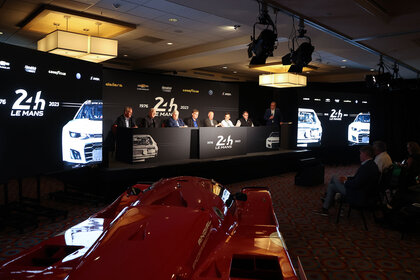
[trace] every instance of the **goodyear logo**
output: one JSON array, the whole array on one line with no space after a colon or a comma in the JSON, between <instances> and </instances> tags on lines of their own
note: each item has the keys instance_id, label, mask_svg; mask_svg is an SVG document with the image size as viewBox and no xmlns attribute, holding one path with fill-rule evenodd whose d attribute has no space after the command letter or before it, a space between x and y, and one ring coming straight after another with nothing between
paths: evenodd
<instances>
[{"instance_id":1,"label":"goodyear logo","mask_svg":"<svg viewBox=\"0 0 420 280\"><path fill-rule=\"evenodd\" d=\"M199 92L199 90L191 89L182 89L182 92L187 93L193 93L198 94Z\"/></svg>"}]
</instances>

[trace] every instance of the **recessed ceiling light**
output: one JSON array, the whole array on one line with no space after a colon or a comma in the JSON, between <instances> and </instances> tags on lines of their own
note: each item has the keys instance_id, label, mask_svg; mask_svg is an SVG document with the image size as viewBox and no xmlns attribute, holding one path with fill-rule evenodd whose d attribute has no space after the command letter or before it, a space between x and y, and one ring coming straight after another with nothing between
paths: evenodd
<instances>
[{"instance_id":1,"label":"recessed ceiling light","mask_svg":"<svg viewBox=\"0 0 420 280\"><path fill-rule=\"evenodd\" d=\"M169 22L176 22L179 20L175 18L169 18L169 20L168 18Z\"/></svg>"},{"instance_id":2,"label":"recessed ceiling light","mask_svg":"<svg viewBox=\"0 0 420 280\"><path fill-rule=\"evenodd\" d=\"M310 71L305 72L308 74L310 74Z\"/></svg>"},{"instance_id":3,"label":"recessed ceiling light","mask_svg":"<svg viewBox=\"0 0 420 280\"><path fill-rule=\"evenodd\" d=\"M226 66L221 67L224 69L225 69L229 68Z\"/></svg>"},{"instance_id":4,"label":"recessed ceiling light","mask_svg":"<svg viewBox=\"0 0 420 280\"><path fill-rule=\"evenodd\" d=\"M125 57L128 57L128 55L126 54L122 55Z\"/></svg>"},{"instance_id":5,"label":"recessed ceiling light","mask_svg":"<svg viewBox=\"0 0 420 280\"><path fill-rule=\"evenodd\" d=\"M371 72L375 71L375 69L371 68L370 70Z\"/></svg>"},{"instance_id":6,"label":"recessed ceiling light","mask_svg":"<svg viewBox=\"0 0 420 280\"><path fill-rule=\"evenodd\" d=\"M167 45L173 45L173 43L171 42L167 42Z\"/></svg>"},{"instance_id":7,"label":"recessed ceiling light","mask_svg":"<svg viewBox=\"0 0 420 280\"><path fill-rule=\"evenodd\" d=\"M346 59L342 59L342 62L347 62L347 60Z\"/></svg>"},{"instance_id":8,"label":"recessed ceiling light","mask_svg":"<svg viewBox=\"0 0 420 280\"><path fill-rule=\"evenodd\" d=\"M341 68L343 68L343 69L347 67L344 65L342 65Z\"/></svg>"},{"instance_id":9,"label":"recessed ceiling light","mask_svg":"<svg viewBox=\"0 0 420 280\"><path fill-rule=\"evenodd\" d=\"M238 71L233 71L234 74L238 73L236 72Z\"/></svg>"},{"instance_id":10,"label":"recessed ceiling light","mask_svg":"<svg viewBox=\"0 0 420 280\"><path fill-rule=\"evenodd\" d=\"M0 35L3 35L4 34L1 30L0 33Z\"/></svg>"}]
</instances>

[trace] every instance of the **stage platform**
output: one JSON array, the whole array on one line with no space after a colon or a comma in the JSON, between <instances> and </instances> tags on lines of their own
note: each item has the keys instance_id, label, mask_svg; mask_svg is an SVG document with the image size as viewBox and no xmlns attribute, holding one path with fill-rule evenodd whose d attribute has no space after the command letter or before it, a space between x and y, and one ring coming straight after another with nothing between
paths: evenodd
<instances>
[{"instance_id":1,"label":"stage platform","mask_svg":"<svg viewBox=\"0 0 420 280\"><path fill-rule=\"evenodd\" d=\"M109 152L108 165L100 168L101 177L105 184L110 188L119 188L118 191L138 182L154 182L162 178L167 178L177 176L196 176L213 179L222 184L226 184L246 180L265 177L292 171L296 171L300 160L306 158L314 157L313 151L300 149L301 150L279 149L280 150L266 152L250 153L243 155L221 157L206 159L194 159L149 163L126 163L115 160L115 156Z\"/></svg>"}]
</instances>

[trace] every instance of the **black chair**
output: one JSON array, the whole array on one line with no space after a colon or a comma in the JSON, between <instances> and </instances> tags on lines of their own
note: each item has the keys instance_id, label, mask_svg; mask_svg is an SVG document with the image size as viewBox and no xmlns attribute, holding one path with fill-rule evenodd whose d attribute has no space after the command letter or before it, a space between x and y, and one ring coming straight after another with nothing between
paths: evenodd
<instances>
[{"instance_id":1,"label":"black chair","mask_svg":"<svg viewBox=\"0 0 420 280\"><path fill-rule=\"evenodd\" d=\"M375 213L376 210L381 209L380 205L381 201L379 193L379 188L380 184L378 183L370 187L366 192L365 197L365 201L361 203L353 203L348 201L344 195L339 200L337 213L336 220L336 224L338 224L343 206L345 202L348 206L348 212L347 216L349 219L352 209L359 211L361 217L363 222L364 227L367 232L368 229L365 214L367 212L371 212L373 217L376 222L377 219Z\"/></svg>"}]
</instances>

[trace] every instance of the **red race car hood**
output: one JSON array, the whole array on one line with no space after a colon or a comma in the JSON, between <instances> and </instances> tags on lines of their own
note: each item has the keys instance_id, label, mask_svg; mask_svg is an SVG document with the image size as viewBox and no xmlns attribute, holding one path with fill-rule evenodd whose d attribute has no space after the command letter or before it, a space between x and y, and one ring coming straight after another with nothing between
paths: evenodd
<instances>
[{"instance_id":1,"label":"red race car hood","mask_svg":"<svg viewBox=\"0 0 420 280\"><path fill-rule=\"evenodd\" d=\"M209 212L183 207L149 205L147 206L136 206L128 208L122 216L101 236L97 242L84 257L76 269L71 272L68 279L132 279L133 275L141 275L141 279L172 279L172 275L190 274L196 261L203 236L207 235L210 228L210 217Z\"/></svg>"}]
</instances>

